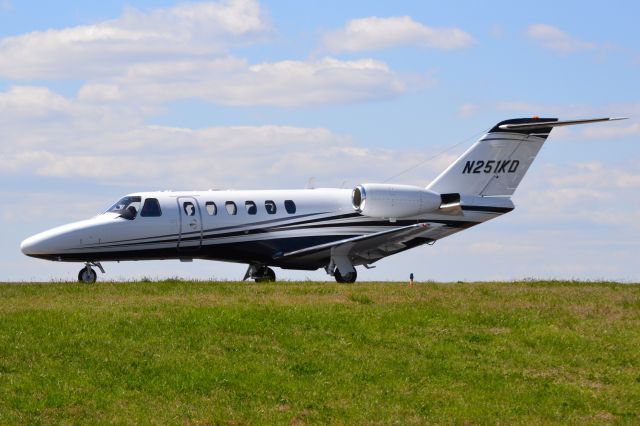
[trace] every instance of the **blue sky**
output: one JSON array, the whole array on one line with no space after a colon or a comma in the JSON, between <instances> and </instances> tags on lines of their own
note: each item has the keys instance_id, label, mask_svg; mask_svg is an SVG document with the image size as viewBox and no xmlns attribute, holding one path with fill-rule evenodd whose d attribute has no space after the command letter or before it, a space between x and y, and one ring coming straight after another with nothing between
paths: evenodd
<instances>
[{"instance_id":1,"label":"blue sky","mask_svg":"<svg viewBox=\"0 0 640 426\"><path fill-rule=\"evenodd\" d=\"M483 131L505 118L539 115L571 119L594 116L630 116L627 121L554 132L513 198L518 208L510 214L442 241L381 261L377 269L360 273L363 279L402 279L412 271L420 279L455 280L521 278L525 277L640 280L637 264L640 210L640 31L636 23L640 8L636 2L610 2L605 6L575 1L537 3L526 7L503 1L485 2L367 1L333 2L238 1L185 3L168 1L110 2L55 2L0 0L0 186L5 201L0 205L0 224L3 236L0 280L73 279L78 266L27 259L17 250L21 239L52 226L95 215L124 193L158 189L257 188L302 188L313 175L318 186L351 186L367 181L379 182L459 142L468 142L394 180L399 183L425 185ZM107 279L164 276L238 278L244 267L204 261L185 264L168 261L108 265ZM280 277L325 279L324 273L282 271Z\"/></svg>"}]
</instances>

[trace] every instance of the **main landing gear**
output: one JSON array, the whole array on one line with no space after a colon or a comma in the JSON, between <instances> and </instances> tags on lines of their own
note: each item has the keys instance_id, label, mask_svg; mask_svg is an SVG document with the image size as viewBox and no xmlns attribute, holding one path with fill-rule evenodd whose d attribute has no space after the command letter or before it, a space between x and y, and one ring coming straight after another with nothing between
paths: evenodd
<instances>
[{"instance_id":1,"label":"main landing gear","mask_svg":"<svg viewBox=\"0 0 640 426\"><path fill-rule=\"evenodd\" d=\"M346 254L338 252L335 247L331 249L331 255L329 264L325 266L325 270L328 274L333 276L338 283L354 283L357 278L357 272L351 259Z\"/></svg>"},{"instance_id":2,"label":"main landing gear","mask_svg":"<svg viewBox=\"0 0 640 426\"><path fill-rule=\"evenodd\" d=\"M274 270L264 265L249 265L247 271L244 276L243 281L249 278L253 279L257 282L276 282L276 276Z\"/></svg>"},{"instance_id":3,"label":"main landing gear","mask_svg":"<svg viewBox=\"0 0 640 426\"><path fill-rule=\"evenodd\" d=\"M357 277L357 271L353 271L345 274L343 276L337 268L334 272L334 277L337 283L353 283L356 281Z\"/></svg>"},{"instance_id":4,"label":"main landing gear","mask_svg":"<svg viewBox=\"0 0 640 426\"><path fill-rule=\"evenodd\" d=\"M99 262L87 262L84 268L81 269L78 274L78 280L80 283L91 284L96 282L97 278L97 274L91 266L96 266L102 273L106 273L105 272L102 266Z\"/></svg>"}]
</instances>

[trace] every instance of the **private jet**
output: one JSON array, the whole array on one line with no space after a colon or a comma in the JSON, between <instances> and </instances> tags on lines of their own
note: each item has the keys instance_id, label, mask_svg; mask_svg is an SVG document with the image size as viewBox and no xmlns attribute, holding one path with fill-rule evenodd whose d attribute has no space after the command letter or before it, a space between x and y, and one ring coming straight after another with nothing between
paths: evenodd
<instances>
[{"instance_id":1,"label":"private jet","mask_svg":"<svg viewBox=\"0 0 640 426\"><path fill-rule=\"evenodd\" d=\"M601 118L566 121L550 118L533 117L506 120L495 125L426 187L380 183L363 183L351 189L172 191L140 192L124 196L103 213L93 218L53 228L25 239L20 248L26 256L54 261L84 263L78 274L79 282L94 283L97 277L94 267L105 273L101 262L176 259L187 262L197 259L243 263L249 265L243 280L274 281L276 277L273 268L311 270L322 268L339 283L353 283L357 277L356 267L372 268L381 259L424 244L431 245L438 240L512 211L514 207L511 197L554 127L618 120L623 118Z\"/></svg>"}]
</instances>

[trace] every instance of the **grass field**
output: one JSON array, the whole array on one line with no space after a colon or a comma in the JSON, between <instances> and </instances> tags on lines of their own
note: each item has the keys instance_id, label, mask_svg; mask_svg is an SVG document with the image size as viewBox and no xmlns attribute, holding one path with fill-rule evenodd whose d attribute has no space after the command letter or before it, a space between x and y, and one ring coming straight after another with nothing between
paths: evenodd
<instances>
[{"instance_id":1,"label":"grass field","mask_svg":"<svg viewBox=\"0 0 640 426\"><path fill-rule=\"evenodd\" d=\"M142 424L427 424L554 424L640 424L640 285L606 283L540 282L437 284L360 283L354 284L295 282L270 284L166 281L129 283L0 285L0 424L103 423Z\"/></svg>"}]
</instances>

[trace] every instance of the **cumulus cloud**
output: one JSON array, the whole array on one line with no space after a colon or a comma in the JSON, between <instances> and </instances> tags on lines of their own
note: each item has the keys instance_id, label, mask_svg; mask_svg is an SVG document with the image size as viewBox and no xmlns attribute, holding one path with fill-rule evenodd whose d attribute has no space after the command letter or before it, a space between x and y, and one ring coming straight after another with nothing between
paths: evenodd
<instances>
[{"instance_id":1,"label":"cumulus cloud","mask_svg":"<svg viewBox=\"0 0 640 426\"><path fill-rule=\"evenodd\" d=\"M629 125L620 125L608 127L603 126L583 129L581 133L581 136L587 139L615 139L633 136L640 136L640 123L634 123Z\"/></svg>"},{"instance_id":2,"label":"cumulus cloud","mask_svg":"<svg viewBox=\"0 0 640 426\"><path fill-rule=\"evenodd\" d=\"M538 44L540 47L551 50L557 53L564 54L574 53L580 51L598 48L598 44L582 41L553 26L546 24L535 24L529 26L527 30L527 36Z\"/></svg>"},{"instance_id":3,"label":"cumulus cloud","mask_svg":"<svg viewBox=\"0 0 640 426\"><path fill-rule=\"evenodd\" d=\"M193 129L145 124L145 112L132 108L123 110L120 104L95 104L64 97L44 88L19 86L0 93L0 125L3 129L3 138L0 142L0 174L7 176L37 176L62 179L83 178L96 183L122 185L128 184L191 188L228 187L303 187L310 176L316 176L320 185L339 185L346 179L353 186L362 179L381 180L389 176L381 175L389 163L412 164L425 157L420 153L366 148L356 145L349 136L336 134L325 128L306 128L274 125L215 127Z\"/></svg>"},{"instance_id":4,"label":"cumulus cloud","mask_svg":"<svg viewBox=\"0 0 640 426\"><path fill-rule=\"evenodd\" d=\"M640 189L640 173L636 170L627 170L624 168L616 168L606 167L600 162L591 162L589 163L580 163L573 165L570 173L557 176L552 176L547 180L555 187L565 188L586 187L600 189Z\"/></svg>"},{"instance_id":5,"label":"cumulus cloud","mask_svg":"<svg viewBox=\"0 0 640 426\"><path fill-rule=\"evenodd\" d=\"M640 226L635 217L640 206L640 200L629 195L636 192L640 187L640 175L637 162L622 161L606 165L597 161L586 163L576 163L561 165L549 164L536 168L534 164L532 175L526 177L515 198L522 214L518 215L522 223L529 226L539 224L550 227L559 226L572 226L581 223L618 227L627 230L640 231Z\"/></svg>"},{"instance_id":6,"label":"cumulus cloud","mask_svg":"<svg viewBox=\"0 0 640 426\"><path fill-rule=\"evenodd\" d=\"M31 33L0 39L0 77L20 81L39 79L74 79L84 82L78 93L78 100L94 103L117 103L152 108L160 103L174 100L196 98L219 104L236 106L259 105L273 105L287 107L303 105L346 103L389 98L403 93L409 87L424 87L430 83L430 76L399 75L382 62L371 59L344 61L329 57L313 60L284 60L273 62L253 63L229 54L230 48L265 35L271 29L256 0L231 0L219 3L211 2L193 3L145 12L130 8L125 10L119 18L94 24Z\"/></svg>"},{"instance_id":7,"label":"cumulus cloud","mask_svg":"<svg viewBox=\"0 0 640 426\"><path fill-rule=\"evenodd\" d=\"M93 24L60 29L51 29L0 39L0 77L18 80L45 78L50 79L63 79L110 75L120 72L131 63L142 63L156 59L171 60L197 55L205 55L224 52L227 47L268 31L269 25L255 0L231 0L219 3L204 2L200 3L190 3L166 9L156 9L147 13L128 7L120 18Z\"/></svg>"},{"instance_id":8,"label":"cumulus cloud","mask_svg":"<svg viewBox=\"0 0 640 426\"><path fill-rule=\"evenodd\" d=\"M232 57L218 60L183 62L168 64L148 64L131 68L126 75L117 79L110 85L88 85L79 92L83 99L96 98L100 100L125 96L131 102L143 101L157 102L185 98L198 98L222 104L238 106L255 105L274 105L286 107L311 104L344 103L393 97L405 92L407 84L402 77L389 69L387 65L379 61L368 59L349 61L326 58L311 62L290 60L252 65Z\"/></svg>"},{"instance_id":9,"label":"cumulus cloud","mask_svg":"<svg viewBox=\"0 0 640 426\"><path fill-rule=\"evenodd\" d=\"M474 45L474 40L469 34L458 28L433 28L415 21L410 16L399 16L386 18L372 17L350 20L345 27L325 34L323 41L323 48L335 53L346 52L356 52L386 49L401 46L414 46L422 48L429 48L449 50L466 48Z\"/></svg>"}]
</instances>

